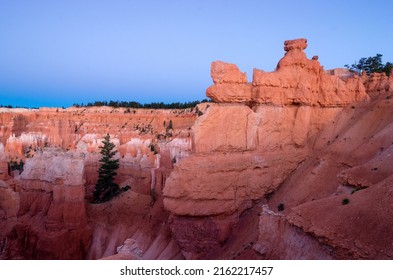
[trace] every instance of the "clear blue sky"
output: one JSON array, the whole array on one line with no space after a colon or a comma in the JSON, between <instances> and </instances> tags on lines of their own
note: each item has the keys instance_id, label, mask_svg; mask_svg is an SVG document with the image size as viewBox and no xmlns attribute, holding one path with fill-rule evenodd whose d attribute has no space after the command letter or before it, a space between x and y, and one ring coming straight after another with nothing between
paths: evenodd
<instances>
[{"instance_id":1,"label":"clear blue sky","mask_svg":"<svg viewBox=\"0 0 393 280\"><path fill-rule=\"evenodd\" d=\"M383 54L383 62L393 61L393 45L392 22L393 1L388 0L352 1L335 0L323 1L284 1L276 0L272 1L176 0L158 1L100 0L0 0L0 104L10 104L16 106L68 106L77 103L99 100L135 100L143 103L157 101L167 102L200 100L205 98L205 89L212 84L210 76L210 62L217 60L236 63L251 80L253 67L272 72L283 53L283 40L305 37L310 45L306 51L308 56L319 55L319 59L325 69L341 67L363 57L373 56L377 53Z\"/></svg>"}]
</instances>

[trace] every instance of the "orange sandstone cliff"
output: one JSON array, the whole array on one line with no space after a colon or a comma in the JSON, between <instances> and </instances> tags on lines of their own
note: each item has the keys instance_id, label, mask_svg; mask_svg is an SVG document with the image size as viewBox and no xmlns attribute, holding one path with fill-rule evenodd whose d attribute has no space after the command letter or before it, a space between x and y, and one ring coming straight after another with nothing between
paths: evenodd
<instances>
[{"instance_id":1,"label":"orange sandstone cliff","mask_svg":"<svg viewBox=\"0 0 393 280\"><path fill-rule=\"evenodd\" d=\"M285 54L272 73L254 69L252 82L233 64L216 61L211 66L212 85L206 93L214 103L199 104L197 109L177 110L116 109L108 107L28 110L20 109L1 109L0 116L0 258L7 259L236 259L389 259L393 258L392 235L392 182L393 116L392 111L393 77L380 74L357 76L344 69L324 70L316 56L309 60L304 51L308 45L306 39L284 41ZM104 204L90 204L89 200L97 178L100 142L107 132L117 147L120 166L116 180L122 187L130 185L130 189ZM24 162L23 171L18 170L20 161Z\"/></svg>"}]
</instances>

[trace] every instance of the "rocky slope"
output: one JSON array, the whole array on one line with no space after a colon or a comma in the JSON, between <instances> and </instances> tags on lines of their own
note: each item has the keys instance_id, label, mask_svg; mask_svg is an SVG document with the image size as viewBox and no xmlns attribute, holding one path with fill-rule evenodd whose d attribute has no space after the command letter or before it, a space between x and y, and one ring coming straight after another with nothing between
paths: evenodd
<instances>
[{"instance_id":1,"label":"rocky slope","mask_svg":"<svg viewBox=\"0 0 393 280\"><path fill-rule=\"evenodd\" d=\"M38 110L4 109L0 112L0 258L57 259L264 259L389 259L393 257L393 249L390 240L392 233L392 182L393 116L392 112L393 78L380 74L357 76L344 69L324 70L316 56L309 60L304 51L307 46L306 38L284 42L285 55L272 73L254 69L252 82L233 64L217 61L212 63L211 74L214 84L205 92L215 103L198 104L198 110L130 110L105 107L95 108L42 109ZM110 134L119 152L120 168L116 180L122 186L132 186L130 190L103 204L88 204L97 176L100 141L105 133ZM154 202L150 194L152 190L157 196ZM21 160L24 164L23 172L19 172Z\"/></svg>"}]
</instances>

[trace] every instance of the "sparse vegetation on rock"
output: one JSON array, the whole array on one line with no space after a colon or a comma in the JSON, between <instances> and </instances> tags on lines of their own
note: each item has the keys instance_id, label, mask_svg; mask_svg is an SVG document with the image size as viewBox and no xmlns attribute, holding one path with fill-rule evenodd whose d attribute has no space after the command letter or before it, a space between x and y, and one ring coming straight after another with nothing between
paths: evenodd
<instances>
[{"instance_id":1,"label":"sparse vegetation on rock","mask_svg":"<svg viewBox=\"0 0 393 280\"><path fill-rule=\"evenodd\" d=\"M24 163L21 159L18 163L18 161L11 161L8 163L9 169L9 174L11 170L14 171L18 170L20 174L23 171L24 167Z\"/></svg>"},{"instance_id":2,"label":"sparse vegetation on rock","mask_svg":"<svg viewBox=\"0 0 393 280\"><path fill-rule=\"evenodd\" d=\"M348 198L344 198L342 201L342 205L344 205L349 204L350 200Z\"/></svg>"},{"instance_id":3,"label":"sparse vegetation on rock","mask_svg":"<svg viewBox=\"0 0 393 280\"><path fill-rule=\"evenodd\" d=\"M364 70L368 76L372 73L385 73L388 77L393 67L393 63L389 62L385 64L382 63L382 54L376 54L375 56L366 58L364 57L355 62L354 64L350 65L345 65L345 67L351 71L359 74L363 72Z\"/></svg>"},{"instance_id":4,"label":"sparse vegetation on rock","mask_svg":"<svg viewBox=\"0 0 393 280\"><path fill-rule=\"evenodd\" d=\"M94 203L101 203L109 200L117 194L118 194L120 190L119 185L114 182L114 179L117 174L117 170L119 166L119 160L113 158L117 151L113 149L116 147L110 140L110 136L111 135L107 134L102 141L103 145L100 152L102 156L100 160L101 165L98 171L99 177L94 193Z\"/></svg>"}]
</instances>

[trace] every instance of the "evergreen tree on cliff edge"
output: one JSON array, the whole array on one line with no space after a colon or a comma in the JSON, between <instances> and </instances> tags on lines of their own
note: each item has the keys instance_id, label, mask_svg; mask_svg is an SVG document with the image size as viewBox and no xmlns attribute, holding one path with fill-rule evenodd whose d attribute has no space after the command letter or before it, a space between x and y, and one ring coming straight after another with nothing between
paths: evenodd
<instances>
[{"instance_id":1,"label":"evergreen tree on cliff edge","mask_svg":"<svg viewBox=\"0 0 393 280\"><path fill-rule=\"evenodd\" d=\"M119 160L112 157L118 152L114 150L115 146L110 140L109 134L107 134L102 142L103 146L99 147L101 148L100 154L101 152L102 157L100 160L101 165L98 171L99 175L98 181L94 193L94 203L99 203L104 202L110 200L114 196L120 191L119 186L114 182L114 178L117 174L117 170L119 166Z\"/></svg>"}]
</instances>

